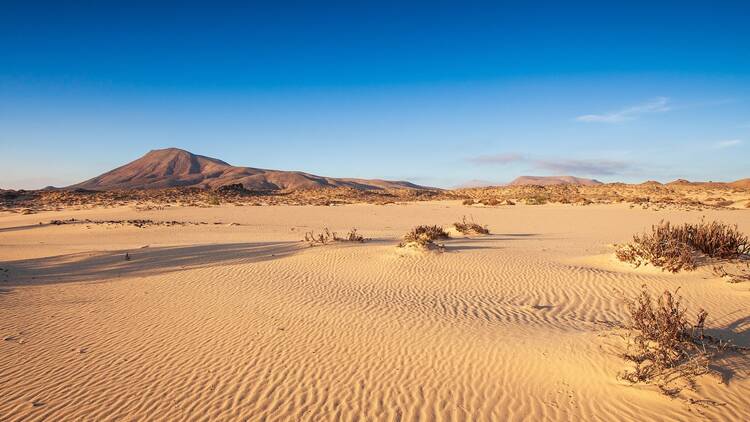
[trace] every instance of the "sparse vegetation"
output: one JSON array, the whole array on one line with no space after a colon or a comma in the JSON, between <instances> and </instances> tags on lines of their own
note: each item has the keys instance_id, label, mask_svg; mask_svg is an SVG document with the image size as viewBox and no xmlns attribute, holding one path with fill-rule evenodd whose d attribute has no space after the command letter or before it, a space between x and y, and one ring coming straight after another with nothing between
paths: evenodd
<instances>
[{"instance_id":1,"label":"sparse vegetation","mask_svg":"<svg viewBox=\"0 0 750 422\"><path fill-rule=\"evenodd\" d=\"M465 199L462 203L462 205L465 205L470 206L475 204L475 203L474 199Z\"/></svg>"},{"instance_id":2,"label":"sparse vegetation","mask_svg":"<svg viewBox=\"0 0 750 422\"><path fill-rule=\"evenodd\" d=\"M324 228L321 232L316 234L314 231L305 232L303 241L308 243L312 246L317 244L322 245L328 244L334 242L339 242L343 241L352 242L358 242L362 243L370 239L368 239L359 234L356 228L350 230L345 237L339 237L336 232L331 232L328 228Z\"/></svg>"},{"instance_id":3,"label":"sparse vegetation","mask_svg":"<svg viewBox=\"0 0 750 422\"><path fill-rule=\"evenodd\" d=\"M221 198L217 195L210 195L207 201L208 204L212 206L217 206L221 205Z\"/></svg>"},{"instance_id":4,"label":"sparse vegetation","mask_svg":"<svg viewBox=\"0 0 750 422\"><path fill-rule=\"evenodd\" d=\"M697 258L703 255L707 257L724 260L737 258L750 254L750 243L747 237L738 231L737 227L718 222L691 224L686 224L679 226L673 225L666 221L662 221L657 225L652 226L652 232L635 235L631 243L618 246L615 253L619 260L633 264L637 267L645 263L649 263L666 271L675 272L682 270L694 270L697 265Z\"/></svg>"},{"instance_id":5,"label":"sparse vegetation","mask_svg":"<svg viewBox=\"0 0 750 422\"><path fill-rule=\"evenodd\" d=\"M486 206L496 206L501 204L501 202L499 199L495 198L488 198L478 201L482 204Z\"/></svg>"},{"instance_id":6,"label":"sparse vegetation","mask_svg":"<svg viewBox=\"0 0 750 422\"><path fill-rule=\"evenodd\" d=\"M362 243L368 240L358 233L358 232L356 228L352 228L347 234L344 240L351 242L358 242Z\"/></svg>"},{"instance_id":7,"label":"sparse vegetation","mask_svg":"<svg viewBox=\"0 0 750 422\"><path fill-rule=\"evenodd\" d=\"M59 189L28 191L0 190L0 210L16 213L31 213L54 210L60 207L84 207L138 205L161 206L167 205L188 206L204 206L231 203L237 205L322 205L356 203L386 204L400 202L435 200L468 200L487 206L510 205L516 202L538 204L543 202L550 203L582 204L591 203L603 204L624 202L659 209L670 207L690 210L719 208L747 204L749 188L736 188L722 184L663 184L652 182L643 184L631 185L616 183L591 186L571 185L555 185L543 186L531 185L482 187L447 190L398 189L366 190L344 187L294 190L290 191L268 190L250 190L238 185L227 185L214 189L206 189L195 187L179 187L159 189L139 189L96 191L77 189L71 190Z\"/></svg>"},{"instance_id":8,"label":"sparse vegetation","mask_svg":"<svg viewBox=\"0 0 750 422\"><path fill-rule=\"evenodd\" d=\"M310 245L319 244L328 244L334 240L335 233L331 233L328 228L324 228L322 232L316 234L314 231L305 232L304 237L304 241L309 243Z\"/></svg>"},{"instance_id":9,"label":"sparse vegetation","mask_svg":"<svg viewBox=\"0 0 750 422\"><path fill-rule=\"evenodd\" d=\"M434 241L449 239L450 235L441 227L436 225L431 226L421 225L414 228L403 237L403 241L397 246L404 247L412 245L422 248L431 248L436 247L442 249L442 245L437 245Z\"/></svg>"},{"instance_id":10,"label":"sparse vegetation","mask_svg":"<svg viewBox=\"0 0 750 422\"><path fill-rule=\"evenodd\" d=\"M738 283L750 281L750 262L745 262L743 263L738 263L732 266L734 268L727 269L727 266L723 263L712 266L713 274L725 280L730 283Z\"/></svg>"},{"instance_id":11,"label":"sparse vegetation","mask_svg":"<svg viewBox=\"0 0 750 422\"><path fill-rule=\"evenodd\" d=\"M547 203L549 199L543 196L532 196L525 199L527 200L525 201L527 205L543 205ZM563 199L569 203L569 199L568 201L567 198L562 198L560 202L562 202Z\"/></svg>"},{"instance_id":12,"label":"sparse vegetation","mask_svg":"<svg viewBox=\"0 0 750 422\"><path fill-rule=\"evenodd\" d=\"M657 385L665 393L673 395L679 392L680 388L676 383L681 380L690 385L695 377L713 371L709 365L720 353L729 350L741 350L728 343L707 335L704 331L708 313L702 309L697 312L694 324L690 322L678 291L672 292L666 290L655 300L645 286L635 298L626 301L631 323L625 327L629 330L628 350L623 355L624 359L634 364L634 368L620 374L621 378L633 383L649 383Z\"/></svg>"},{"instance_id":13,"label":"sparse vegetation","mask_svg":"<svg viewBox=\"0 0 750 422\"><path fill-rule=\"evenodd\" d=\"M486 226L483 226L472 221L467 221L466 216L463 216L461 222L456 222L452 225L461 233L467 235L488 234L490 233Z\"/></svg>"}]
</instances>

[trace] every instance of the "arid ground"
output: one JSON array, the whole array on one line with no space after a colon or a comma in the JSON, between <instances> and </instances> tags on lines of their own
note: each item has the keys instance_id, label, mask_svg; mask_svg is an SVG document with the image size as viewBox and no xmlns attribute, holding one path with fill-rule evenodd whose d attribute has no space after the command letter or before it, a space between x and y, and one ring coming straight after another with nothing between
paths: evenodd
<instances>
[{"instance_id":1,"label":"arid ground","mask_svg":"<svg viewBox=\"0 0 750 422\"><path fill-rule=\"evenodd\" d=\"M670 398L654 386L630 384L617 376L630 365L620 357L627 343L621 326L628 319L623 299L634 296L644 284L655 292L679 288L691 315L705 307L711 334L750 347L750 283L728 283L705 266L675 275L649 267L636 269L613 258L613 247L664 218L677 223L715 220L737 225L750 234L750 209L646 209L628 204L467 206L456 200L379 205L293 206L136 207L126 206L38 212L34 214L0 212L0 416L0 420L279 420L750 420L750 359L744 354L730 354L713 362L715 374L698 377L695 385ZM395 246L409 229L422 223L448 226L466 215L489 227L491 235L448 239L444 252L402 253ZM354 227L371 240L363 243L340 242L312 247L302 241L305 232L327 227L342 234Z\"/></svg>"}]
</instances>

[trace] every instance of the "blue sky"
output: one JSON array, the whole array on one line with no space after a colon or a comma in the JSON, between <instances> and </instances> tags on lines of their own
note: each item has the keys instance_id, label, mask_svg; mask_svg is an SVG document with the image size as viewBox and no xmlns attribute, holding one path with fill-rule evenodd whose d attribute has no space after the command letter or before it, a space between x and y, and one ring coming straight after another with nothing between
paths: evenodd
<instances>
[{"instance_id":1,"label":"blue sky","mask_svg":"<svg viewBox=\"0 0 750 422\"><path fill-rule=\"evenodd\" d=\"M29 188L76 183L132 160L152 149L174 146L246 166L303 171L330 176L400 179L449 188L469 181L506 182L521 174L544 175L571 174L605 181L732 180L750 176L750 18L750 3L744 2L562 2L269 2L160 2L59 2L3 1L0 22L0 188Z\"/></svg>"}]
</instances>

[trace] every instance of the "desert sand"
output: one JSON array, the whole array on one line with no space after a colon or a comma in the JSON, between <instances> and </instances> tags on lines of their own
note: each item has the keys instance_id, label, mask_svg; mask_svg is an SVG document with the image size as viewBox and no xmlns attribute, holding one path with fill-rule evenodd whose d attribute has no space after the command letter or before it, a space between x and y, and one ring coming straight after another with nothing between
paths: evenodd
<instances>
[{"instance_id":1,"label":"desert sand","mask_svg":"<svg viewBox=\"0 0 750 422\"><path fill-rule=\"evenodd\" d=\"M743 232L750 233L750 209L656 210L617 204L468 207L455 200L385 205L172 207L139 211L130 206L41 212L29 215L0 213L0 368L0 420L164 420L534 420L750 420L750 363L746 356L731 356L717 363L721 376L700 376L695 389L670 398L648 385L631 385L616 376L629 365L619 357L625 344L619 325L628 317L622 299L634 295L644 284L655 291L679 288L692 315L701 306L709 312L708 326L739 345L750 346L750 286L746 283L729 284L706 268L672 275L649 267L636 269L613 258L613 246L665 218L675 222L699 221L701 217L738 225ZM445 253L400 254L394 246L405 232L417 224L448 225L468 214L491 229L492 235L448 240ZM326 227L342 233L354 226L371 241L363 243L339 243L312 247L301 241L305 232ZM53 219L103 220L150 219L156 221L206 222L192 225L48 224Z\"/></svg>"}]
</instances>

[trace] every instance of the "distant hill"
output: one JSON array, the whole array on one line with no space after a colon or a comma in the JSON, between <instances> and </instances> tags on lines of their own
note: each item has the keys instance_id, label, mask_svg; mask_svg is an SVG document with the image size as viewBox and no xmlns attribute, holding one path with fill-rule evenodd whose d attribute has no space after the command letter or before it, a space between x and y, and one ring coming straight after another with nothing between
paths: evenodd
<instances>
[{"instance_id":1,"label":"distant hill","mask_svg":"<svg viewBox=\"0 0 750 422\"><path fill-rule=\"evenodd\" d=\"M294 171L282 171L233 166L221 160L194 154L178 148L151 150L141 158L86 181L66 187L70 189L109 190L120 189L152 189L174 187L188 187L215 188L232 184L242 184L246 189L257 190L288 190L339 187L347 187L364 190L401 189L427 189L424 187L403 181L372 180L348 178L331 178Z\"/></svg>"},{"instance_id":2,"label":"distant hill","mask_svg":"<svg viewBox=\"0 0 750 422\"><path fill-rule=\"evenodd\" d=\"M567 184L572 185L581 185L588 186L601 185L602 182L592 179L580 178L572 176L520 176L508 184L510 186L533 185L547 186L550 185L563 185Z\"/></svg>"},{"instance_id":3,"label":"distant hill","mask_svg":"<svg viewBox=\"0 0 750 422\"><path fill-rule=\"evenodd\" d=\"M744 178L746 179L742 179L729 183L728 185L735 188L741 188L745 189L750 188L750 178Z\"/></svg>"},{"instance_id":4,"label":"distant hill","mask_svg":"<svg viewBox=\"0 0 750 422\"><path fill-rule=\"evenodd\" d=\"M726 186L736 188L745 189L750 188L750 178L746 178L731 182L717 182L711 181L707 182L695 181L691 181L684 179L678 179L671 182L667 183L667 185L674 186L701 186L705 185L714 186Z\"/></svg>"}]
</instances>

